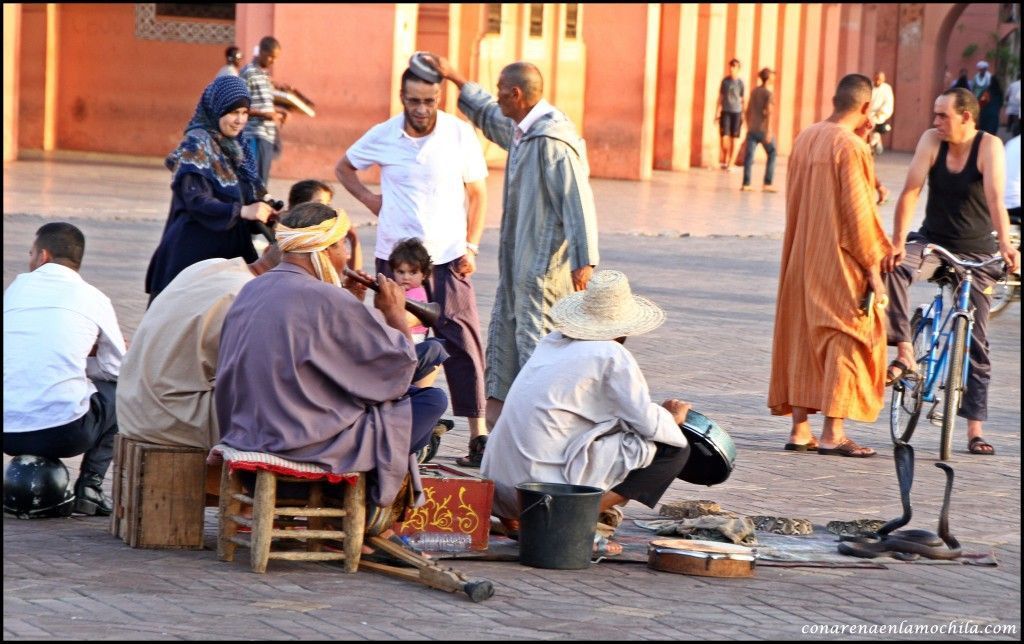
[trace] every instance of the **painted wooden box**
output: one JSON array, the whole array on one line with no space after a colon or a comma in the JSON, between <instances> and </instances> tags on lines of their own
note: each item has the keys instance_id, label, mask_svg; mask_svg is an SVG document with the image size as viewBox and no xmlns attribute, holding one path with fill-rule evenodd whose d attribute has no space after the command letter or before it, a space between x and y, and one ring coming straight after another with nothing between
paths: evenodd
<instances>
[{"instance_id":1,"label":"painted wooden box","mask_svg":"<svg viewBox=\"0 0 1024 644\"><path fill-rule=\"evenodd\" d=\"M488 548L491 512L494 489L493 481L481 477L476 473L447 465L437 464L420 465L426 503L418 508L410 508L407 512L404 521L396 522L394 528L399 535L410 535L423 532L453 532L471 534L471 550L483 551Z\"/></svg>"}]
</instances>

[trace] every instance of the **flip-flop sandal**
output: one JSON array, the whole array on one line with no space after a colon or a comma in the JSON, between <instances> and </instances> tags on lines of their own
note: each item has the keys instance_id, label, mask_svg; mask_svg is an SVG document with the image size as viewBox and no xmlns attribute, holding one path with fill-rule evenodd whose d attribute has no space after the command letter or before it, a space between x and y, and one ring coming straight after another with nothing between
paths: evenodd
<instances>
[{"instance_id":1,"label":"flip-flop sandal","mask_svg":"<svg viewBox=\"0 0 1024 644\"><path fill-rule=\"evenodd\" d=\"M592 553L595 558L611 557L621 555L623 551L623 547L620 543L613 541L602 535L595 534L594 545Z\"/></svg>"},{"instance_id":2,"label":"flip-flop sandal","mask_svg":"<svg viewBox=\"0 0 1024 644\"><path fill-rule=\"evenodd\" d=\"M914 371L906 364L899 359L895 359L887 366L885 386L887 387L892 385L893 383L902 378L907 374ZM892 369L897 369L898 373L892 374Z\"/></svg>"},{"instance_id":3,"label":"flip-flop sandal","mask_svg":"<svg viewBox=\"0 0 1024 644\"><path fill-rule=\"evenodd\" d=\"M969 441L968 448L968 452L972 454L983 455L995 455L994 447L981 436L976 436Z\"/></svg>"},{"instance_id":4,"label":"flip-flop sandal","mask_svg":"<svg viewBox=\"0 0 1024 644\"><path fill-rule=\"evenodd\" d=\"M787 451L804 452L815 452L819 450L819 445L816 439L812 438L810 442L802 444L798 443L786 443L783 449Z\"/></svg>"},{"instance_id":5,"label":"flip-flop sandal","mask_svg":"<svg viewBox=\"0 0 1024 644\"><path fill-rule=\"evenodd\" d=\"M878 453L871 448L860 446L851 439L847 438L834 448L830 448L818 447L818 455L837 455L846 457L861 458L865 458L874 456ZM861 450L871 450L866 452Z\"/></svg>"}]
</instances>

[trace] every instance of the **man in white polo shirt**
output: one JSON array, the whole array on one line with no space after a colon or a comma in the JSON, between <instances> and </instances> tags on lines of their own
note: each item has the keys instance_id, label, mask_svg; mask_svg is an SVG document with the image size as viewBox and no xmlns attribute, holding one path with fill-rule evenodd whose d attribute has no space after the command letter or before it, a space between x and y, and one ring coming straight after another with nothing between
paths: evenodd
<instances>
[{"instance_id":1,"label":"man in white polo shirt","mask_svg":"<svg viewBox=\"0 0 1024 644\"><path fill-rule=\"evenodd\" d=\"M19 275L4 293L4 391L3 450L10 456L31 455L54 459L83 455L79 477L75 485L75 511L85 514L107 516L112 513L112 501L100 489L113 455L113 444L117 429L115 407L116 382L126 348L110 299L78 274L84 252L85 237L77 227L63 222L42 225L30 252L30 272Z\"/></svg>"},{"instance_id":2,"label":"man in white polo shirt","mask_svg":"<svg viewBox=\"0 0 1024 644\"><path fill-rule=\"evenodd\" d=\"M475 270L486 209L486 178L488 172L481 147L471 126L437 108L440 95L440 79L432 83L407 70L402 77L401 94L403 112L373 127L345 152L336 167L336 175L345 188L379 218L375 251L376 271L393 278L388 259L393 247L401 240L413 237L421 238L435 265L426 286L430 300L439 304L443 313L434 328L437 337L444 340L450 356L444 365L454 415L467 417L470 431L470 454L458 461L462 466L479 467L486 441L483 352L475 294L470 277ZM372 193L358 178L356 172L374 165L381 166L381 194Z\"/></svg>"}]
</instances>

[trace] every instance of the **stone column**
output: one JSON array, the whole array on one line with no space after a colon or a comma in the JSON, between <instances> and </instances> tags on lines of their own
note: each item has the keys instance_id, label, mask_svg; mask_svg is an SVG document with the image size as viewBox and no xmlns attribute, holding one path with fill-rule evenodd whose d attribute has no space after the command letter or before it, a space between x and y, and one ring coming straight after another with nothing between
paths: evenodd
<instances>
[{"instance_id":1,"label":"stone column","mask_svg":"<svg viewBox=\"0 0 1024 644\"><path fill-rule=\"evenodd\" d=\"M599 177L641 180L650 178L654 153L654 132L658 50L661 10L658 4L587 4L583 31L587 49L584 121L583 125L592 174Z\"/></svg>"}]
</instances>

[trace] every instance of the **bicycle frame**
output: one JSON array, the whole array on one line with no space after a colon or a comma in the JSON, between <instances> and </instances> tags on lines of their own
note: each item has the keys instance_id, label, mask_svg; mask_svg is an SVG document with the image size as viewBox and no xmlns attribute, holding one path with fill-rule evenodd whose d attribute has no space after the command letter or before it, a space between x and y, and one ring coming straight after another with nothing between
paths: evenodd
<instances>
[{"instance_id":1,"label":"bicycle frame","mask_svg":"<svg viewBox=\"0 0 1024 644\"><path fill-rule=\"evenodd\" d=\"M970 309L970 292L973 281L972 271L968 270L960 274L960 282L953 292L953 305L943 320L944 291L946 287L939 286L931 304L924 314L918 328L914 330L915 338L925 322L931 323L931 336L928 351L922 365L921 373L924 380L921 399L925 402L936 403L937 385L945 382L949 364L950 338L954 319L966 317L968 325L961 386L965 386L969 368L970 347L972 340L974 320L973 310ZM942 324L936 324L941 318Z\"/></svg>"}]
</instances>

